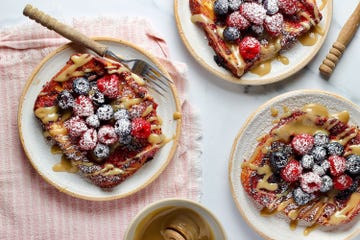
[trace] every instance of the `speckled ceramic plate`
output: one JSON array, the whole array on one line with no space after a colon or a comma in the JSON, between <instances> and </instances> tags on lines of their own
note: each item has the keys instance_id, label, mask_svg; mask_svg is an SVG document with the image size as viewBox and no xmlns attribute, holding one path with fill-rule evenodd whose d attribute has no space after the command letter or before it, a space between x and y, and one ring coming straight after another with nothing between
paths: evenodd
<instances>
[{"instance_id":1,"label":"speckled ceramic plate","mask_svg":"<svg viewBox=\"0 0 360 240\"><path fill-rule=\"evenodd\" d=\"M131 177L121 184L110 190L103 190L76 174L64 172L55 172L51 169L56 163L60 162L61 155L56 155L51 153L50 146L46 142L43 136L40 124L33 114L33 106L36 98L45 83L49 81L66 63L71 55L78 52L86 52L86 50L77 48L70 43L59 48L47 56L36 68L31 75L26 85L20 100L18 115L18 122L20 137L23 147L28 158L33 166L44 179L61 191L76 197L91 200L110 200L124 197L134 193L146 186L159 176L173 157L178 141L180 130L181 120L174 120L173 116L175 112L180 112L180 106L175 87L171 85L171 89L162 96L155 92L151 91L158 105L157 112L163 121L162 130L166 137L174 139L160 149L153 160L147 163ZM138 47L130 43L119 40L107 38L97 38L97 40L107 45L115 52L127 58L139 58L151 62L157 66L168 76L168 74L156 59Z\"/></svg>"},{"instance_id":2,"label":"speckled ceramic plate","mask_svg":"<svg viewBox=\"0 0 360 240\"><path fill-rule=\"evenodd\" d=\"M237 84L250 85L259 85L277 82L285 79L296 73L306 66L310 62L320 49L323 44L329 29L332 17L332 0L316 0L318 6L324 6L321 11L323 18L319 25L323 31L323 35L318 35L318 39L314 45L310 46L303 46L302 44L298 43L289 50L281 54L289 60L289 64L285 65L279 61L275 60L271 62L271 72L262 76L249 72L245 74L240 78L236 78L228 71L223 68L218 66L213 59L214 55L213 49L209 46L203 30L191 21L191 14L189 6L189 0L174 0L176 21L179 34L185 45L193 57L206 69L210 72L223 79Z\"/></svg>"},{"instance_id":3,"label":"speckled ceramic plate","mask_svg":"<svg viewBox=\"0 0 360 240\"><path fill-rule=\"evenodd\" d=\"M265 217L260 215L260 211L245 191L240 181L241 171L241 165L244 159L249 159L258 143L257 138L269 132L273 125L272 121L275 119L271 117L271 109L281 110L285 106L291 110L300 108L309 103L315 103L323 105L327 107L330 113L340 112L345 110L350 113L350 119L349 124L354 125L360 122L360 107L346 99L335 94L323 91L313 90L300 90L281 95L267 102L256 110L247 120L237 135L233 145L229 162L229 179L233 198L239 211L248 224L258 233L264 238L269 239L285 240L290 239L294 240L307 239L325 240L330 239L351 239L360 233L360 226L359 215L351 224L345 225L338 229L332 229L332 231L327 231L315 228L308 236L304 236L305 227L299 226L294 230L291 230L289 224L285 219L275 215ZM276 230L273 229L276 225Z\"/></svg>"}]
</instances>

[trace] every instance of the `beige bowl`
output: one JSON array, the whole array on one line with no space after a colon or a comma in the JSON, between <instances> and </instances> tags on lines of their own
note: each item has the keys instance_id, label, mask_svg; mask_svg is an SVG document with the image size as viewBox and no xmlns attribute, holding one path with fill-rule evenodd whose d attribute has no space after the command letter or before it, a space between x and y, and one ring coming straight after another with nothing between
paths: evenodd
<instances>
[{"instance_id":1,"label":"beige bowl","mask_svg":"<svg viewBox=\"0 0 360 240\"><path fill-rule=\"evenodd\" d=\"M204 222L209 226L212 232L214 239L219 240L223 240L227 239L225 232L221 225L219 221L211 212L201 205L193 201L182 199L170 198L172 199L165 199L151 204L146 207L137 214L130 224L124 238L126 240L134 240L139 231L142 231L144 226L148 225L144 223L145 219L149 219L150 218L154 219L154 215L158 216L163 214L171 209L186 209L194 212L201 217ZM161 238L157 240L162 240Z\"/></svg>"}]
</instances>

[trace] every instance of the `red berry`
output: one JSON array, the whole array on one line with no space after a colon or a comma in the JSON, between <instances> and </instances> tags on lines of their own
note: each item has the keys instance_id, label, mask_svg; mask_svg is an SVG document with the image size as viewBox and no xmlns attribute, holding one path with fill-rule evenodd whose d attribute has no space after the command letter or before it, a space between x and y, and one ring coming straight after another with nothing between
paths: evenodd
<instances>
[{"instance_id":1,"label":"red berry","mask_svg":"<svg viewBox=\"0 0 360 240\"><path fill-rule=\"evenodd\" d=\"M314 139L312 135L308 134L301 134L294 136L294 137L291 142L292 147L295 152L300 155L304 155L310 152L313 147L314 143Z\"/></svg>"},{"instance_id":2,"label":"red berry","mask_svg":"<svg viewBox=\"0 0 360 240\"><path fill-rule=\"evenodd\" d=\"M89 128L87 126L85 122L85 121L78 116L75 116L64 122L64 125L66 129L67 129L70 136L74 137L78 137Z\"/></svg>"},{"instance_id":3,"label":"red berry","mask_svg":"<svg viewBox=\"0 0 360 240\"><path fill-rule=\"evenodd\" d=\"M329 157L328 160L330 167L330 173L334 176L338 176L345 172L346 168L346 159L343 157L335 155L333 155Z\"/></svg>"},{"instance_id":4,"label":"red berry","mask_svg":"<svg viewBox=\"0 0 360 240\"><path fill-rule=\"evenodd\" d=\"M103 125L98 131L98 138L99 142L108 145L113 144L118 141L118 137L113 126L109 125Z\"/></svg>"},{"instance_id":5,"label":"red berry","mask_svg":"<svg viewBox=\"0 0 360 240\"><path fill-rule=\"evenodd\" d=\"M281 171L281 176L285 181L290 182L294 182L298 180L302 172L302 168L301 164L297 161L293 159L292 158L287 164Z\"/></svg>"},{"instance_id":6,"label":"red berry","mask_svg":"<svg viewBox=\"0 0 360 240\"><path fill-rule=\"evenodd\" d=\"M91 128L84 132L80 138L79 142L79 146L81 150L85 150L85 151L94 149L96 147L97 143L97 134L96 130Z\"/></svg>"},{"instance_id":7,"label":"red berry","mask_svg":"<svg viewBox=\"0 0 360 240\"><path fill-rule=\"evenodd\" d=\"M334 188L338 190L345 190L349 188L352 184L353 182L352 178L348 175L347 174L343 174L339 176L335 176L333 179Z\"/></svg>"},{"instance_id":8,"label":"red berry","mask_svg":"<svg viewBox=\"0 0 360 240\"><path fill-rule=\"evenodd\" d=\"M84 95L81 95L77 97L74 102L73 109L75 115L80 116L86 117L94 114L94 107L90 98Z\"/></svg>"},{"instance_id":9,"label":"red berry","mask_svg":"<svg viewBox=\"0 0 360 240\"><path fill-rule=\"evenodd\" d=\"M260 54L260 52L261 48L260 43L256 38L250 36L246 36L248 37L243 38L239 45L239 50L242 57L246 60L253 60L257 58Z\"/></svg>"},{"instance_id":10,"label":"red berry","mask_svg":"<svg viewBox=\"0 0 360 240\"><path fill-rule=\"evenodd\" d=\"M266 16L264 23L265 28L270 35L275 36L276 36L280 34L283 28L283 21L284 23L283 15L279 13L276 14L271 16Z\"/></svg>"},{"instance_id":11,"label":"red berry","mask_svg":"<svg viewBox=\"0 0 360 240\"><path fill-rule=\"evenodd\" d=\"M137 118L132 121L132 128L131 133L134 137L139 138L148 138L151 133L151 124L147 121L141 118Z\"/></svg>"},{"instance_id":12,"label":"red berry","mask_svg":"<svg viewBox=\"0 0 360 240\"><path fill-rule=\"evenodd\" d=\"M231 27L235 27L239 29L239 30L243 30L249 27L250 26L250 22L243 16L241 14L239 11L234 11L236 12L232 12L231 14L227 16L226 22L227 26Z\"/></svg>"},{"instance_id":13,"label":"red berry","mask_svg":"<svg viewBox=\"0 0 360 240\"><path fill-rule=\"evenodd\" d=\"M301 175L300 178L300 183L302 190L308 193L313 193L319 191L321 187L322 183L321 177L315 173L313 172L308 172L306 173Z\"/></svg>"},{"instance_id":14,"label":"red berry","mask_svg":"<svg viewBox=\"0 0 360 240\"><path fill-rule=\"evenodd\" d=\"M97 86L100 92L102 93L109 98L116 98L119 94L119 78L117 75L113 74L111 75L107 75L101 78L97 81Z\"/></svg>"},{"instance_id":15,"label":"red berry","mask_svg":"<svg viewBox=\"0 0 360 240\"><path fill-rule=\"evenodd\" d=\"M261 5L257 3L253 2L246 2L242 4L240 8L240 13L248 20L253 23L257 25L262 25L263 22L266 16L266 9Z\"/></svg>"},{"instance_id":16,"label":"red berry","mask_svg":"<svg viewBox=\"0 0 360 240\"><path fill-rule=\"evenodd\" d=\"M280 10L286 14L291 15L295 14L297 11L297 0L278 0L278 5Z\"/></svg>"}]
</instances>

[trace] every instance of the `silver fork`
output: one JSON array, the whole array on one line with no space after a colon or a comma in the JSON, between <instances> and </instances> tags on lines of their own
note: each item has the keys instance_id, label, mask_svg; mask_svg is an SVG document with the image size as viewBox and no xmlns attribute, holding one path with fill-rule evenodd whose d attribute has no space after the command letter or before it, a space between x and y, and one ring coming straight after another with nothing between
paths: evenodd
<instances>
[{"instance_id":1,"label":"silver fork","mask_svg":"<svg viewBox=\"0 0 360 240\"><path fill-rule=\"evenodd\" d=\"M97 54L103 57L107 57L112 59L121 63L127 67L133 72L143 77L149 87L155 91L163 96L169 86L173 81L167 77L155 66L143 60L139 59L124 59L120 57L110 50L109 50L108 46L102 44L88 37L82 33L71 27L63 23L62 23L29 4L27 4L23 10L23 14L31 19L32 19L51 30L53 30L61 35L66 38L77 44L85 47L92 50Z\"/></svg>"}]
</instances>

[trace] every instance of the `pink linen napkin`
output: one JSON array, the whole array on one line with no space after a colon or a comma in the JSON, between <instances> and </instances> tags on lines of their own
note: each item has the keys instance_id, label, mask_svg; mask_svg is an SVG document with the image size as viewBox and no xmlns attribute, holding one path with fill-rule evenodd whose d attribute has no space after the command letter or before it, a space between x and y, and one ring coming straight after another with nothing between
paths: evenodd
<instances>
[{"instance_id":1,"label":"pink linen napkin","mask_svg":"<svg viewBox=\"0 0 360 240\"><path fill-rule=\"evenodd\" d=\"M129 41L145 49L158 58L170 73L175 82L181 99L183 118L183 127L179 145L175 156L163 173L154 182L144 189L126 198L107 202L93 202L75 198L60 192L41 178L31 165L23 152L18 134L17 117L18 102L24 86L30 74L38 63L49 53L60 45L69 41L35 23L0 30L0 77L2 84L0 91L1 100L0 105L2 113L0 120L0 133L1 137L0 152L0 239L122 239L129 223L138 212L148 204L161 199L171 197L179 197L198 201L200 197L199 187L201 174L199 160L200 150L198 141L200 137L198 124L190 104L186 101L185 94L187 85L185 76L186 68L185 64L172 62L168 59L169 53L166 43L151 27L147 20L140 18L88 18L74 20L71 24L76 28L90 36L108 36Z\"/></svg>"}]
</instances>

